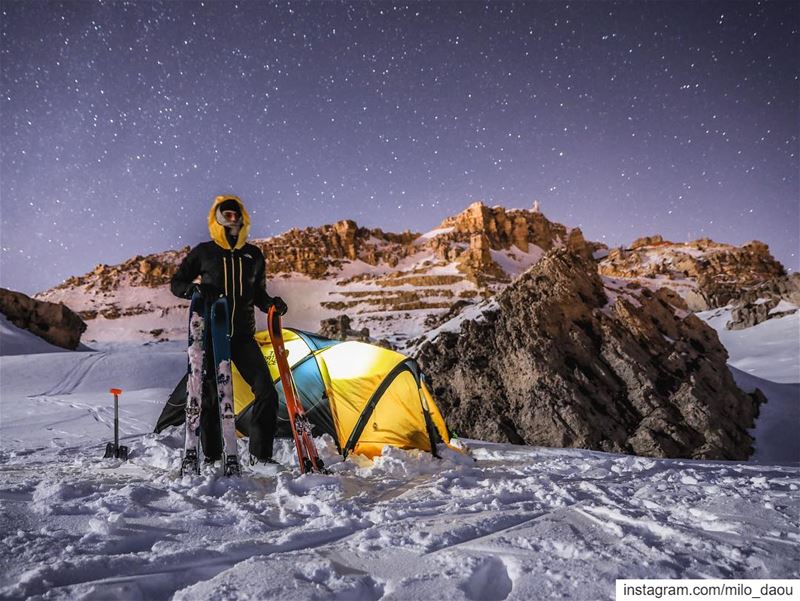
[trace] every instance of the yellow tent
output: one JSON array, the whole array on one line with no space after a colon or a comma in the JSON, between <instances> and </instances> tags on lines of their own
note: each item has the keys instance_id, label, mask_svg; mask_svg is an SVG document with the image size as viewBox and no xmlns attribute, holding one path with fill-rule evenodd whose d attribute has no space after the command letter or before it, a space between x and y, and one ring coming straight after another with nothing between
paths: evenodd
<instances>
[{"instance_id":1,"label":"yellow tent","mask_svg":"<svg viewBox=\"0 0 800 601\"><path fill-rule=\"evenodd\" d=\"M450 443L448 431L443 418L414 359L388 349L356 341L339 342L297 330L284 328L283 334L289 362L301 401L317 435L330 433L343 456L354 453L372 457L380 454L385 445L408 449L421 449L436 454L436 443ZM272 346L268 334L265 330L255 336L267 361L280 398L278 436L291 436L282 388ZM253 395L249 387L234 368L234 392L237 429L244 434L248 433Z\"/></svg>"}]
</instances>

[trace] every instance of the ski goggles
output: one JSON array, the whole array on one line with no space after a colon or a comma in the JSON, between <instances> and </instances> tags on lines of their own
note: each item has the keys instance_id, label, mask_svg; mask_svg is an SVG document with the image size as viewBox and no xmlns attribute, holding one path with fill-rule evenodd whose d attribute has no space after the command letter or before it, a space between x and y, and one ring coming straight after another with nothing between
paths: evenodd
<instances>
[{"instance_id":1,"label":"ski goggles","mask_svg":"<svg viewBox=\"0 0 800 601\"><path fill-rule=\"evenodd\" d=\"M234 223L239 221L241 217L240 213L234 210L225 210L220 212L221 214L225 220L225 221L229 222Z\"/></svg>"},{"instance_id":2,"label":"ski goggles","mask_svg":"<svg viewBox=\"0 0 800 601\"><path fill-rule=\"evenodd\" d=\"M241 213L235 210L230 209L222 210L217 209L216 214L216 221L221 225L227 227L241 225L242 221Z\"/></svg>"}]
</instances>

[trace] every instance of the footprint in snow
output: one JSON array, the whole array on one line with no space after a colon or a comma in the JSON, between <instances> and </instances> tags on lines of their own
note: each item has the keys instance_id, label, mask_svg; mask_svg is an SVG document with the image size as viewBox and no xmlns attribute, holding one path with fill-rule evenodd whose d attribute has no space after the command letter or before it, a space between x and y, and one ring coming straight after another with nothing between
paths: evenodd
<instances>
[{"instance_id":1,"label":"footprint in snow","mask_svg":"<svg viewBox=\"0 0 800 601\"><path fill-rule=\"evenodd\" d=\"M513 583L509 576L507 568L503 560L498 557L489 557L478 564L465 583L460 586L468 598L474 601L503 601L511 594Z\"/></svg>"}]
</instances>

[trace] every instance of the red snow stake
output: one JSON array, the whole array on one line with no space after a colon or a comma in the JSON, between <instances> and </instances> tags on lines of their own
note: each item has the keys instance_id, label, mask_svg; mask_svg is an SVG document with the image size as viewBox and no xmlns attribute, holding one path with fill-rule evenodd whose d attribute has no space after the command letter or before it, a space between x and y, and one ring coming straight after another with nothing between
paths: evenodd
<instances>
[{"instance_id":1,"label":"red snow stake","mask_svg":"<svg viewBox=\"0 0 800 601\"><path fill-rule=\"evenodd\" d=\"M288 353L285 348L282 334L281 319L274 306L271 306L267 314L268 328L284 394L302 474L312 471L324 473L328 473L322 460L318 455L311 434L311 424L306 415L298 394L288 362Z\"/></svg>"},{"instance_id":2,"label":"red snow stake","mask_svg":"<svg viewBox=\"0 0 800 601\"><path fill-rule=\"evenodd\" d=\"M128 456L128 446L119 446L119 397L122 393L122 389L112 388L109 392L114 395L114 442L107 443L104 458L119 458L117 459L127 460Z\"/></svg>"}]
</instances>

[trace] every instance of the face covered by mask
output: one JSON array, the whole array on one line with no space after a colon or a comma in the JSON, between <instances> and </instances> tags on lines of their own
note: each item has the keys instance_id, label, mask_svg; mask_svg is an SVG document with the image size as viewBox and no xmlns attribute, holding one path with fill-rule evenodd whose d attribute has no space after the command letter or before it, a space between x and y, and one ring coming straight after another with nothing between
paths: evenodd
<instances>
[{"instance_id":1,"label":"face covered by mask","mask_svg":"<svg viewBox=\"0 0 800 601\"><path fill-rule=\"evenodd\" d=\"M215 217L217 222L225 228L226 234L236 240L243 224L241 212L241 208L238 202L232 199L229 199L222 202L217 208Z\"/></svg>"}]
</instances>

